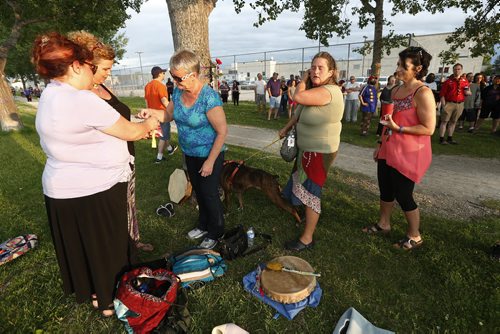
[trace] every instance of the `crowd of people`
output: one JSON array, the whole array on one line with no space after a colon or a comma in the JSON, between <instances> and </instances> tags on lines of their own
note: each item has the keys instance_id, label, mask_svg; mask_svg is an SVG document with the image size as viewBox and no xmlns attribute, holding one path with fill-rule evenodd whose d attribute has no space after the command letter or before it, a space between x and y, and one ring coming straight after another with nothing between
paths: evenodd
<instances>
[{"instance_id":1,"label":"crowd of people","mask_svg":"<svg viewBox=\"0 0 500 334\"><path fill-rule=\"evenodd\" d=\"M468 133L477 133L486 118L493 118L491 132L496 133L500 122L499 99L499 84L500 76L490 76L491 82L487 84L485 75L481 73L462 73L463 67L459 62L453 66L453 74L448 77L437 81L435 73L430 73L419 80L432 91L436 105L436 124L439 129L440 145L459 144L453 137L457 124L459 130L464 129L464 123L468 122ZM373 76L369 77L366 84L357 82L355 76L351 76L348 82L340 81L345 100L344 123L356 123L359 111L362 115L361 130L360 134L364 136L368 135L368 130L372 116L380 110L383 102L390 103L392 89L404 83L395 74L388 77L387 86L377 88L377 78ZM380 137L382 126L379 124L376 134Z\"/></svg>"},{"instance_id":2,"label":"crowd of people","mask_svg":"<svg viewBox=\"0 0 500 334\"><path fill-rule=\"evenodd\" d=\"M179 50L170 58L169 69L152 67L152 80L145 86L145 101L148 106L138 113L143 122L131 122L131 109L119 100L105 84L115 60L114 49L88 32L80 31L63 35L54 32L38 36L34 43L33 62L39 75L50 81L40 98L36 120L36 126L42 148L47 157L42 179L47 215L65 293L75 295L77 302L89 302L106 317L113 315L113 293L119 274L134 263L137 249L150 251L154 246L141 242L135 204L135 154L134 141L150 137L160 126L162 133L156 162L163 161L163 149L173 154L178 147L170 143L170 122L175 121L178 132L178 141L199 207L198 220L186 236L191 239L201 239L200 248L214 249L225 232L223 208L219 194L219 185L226 147L227 125L223 107L231 90L235 106L239 103L239 82L233 82L231 87L223 82L219 93L206 83L202 74L199 56L189 50ZM338 68L334 58L328 52L319 52L301 78L291 75L288 81L280 80L277 73L266 83L259 73L255 89L258 110L265 113L266 93L271 97L266 119L277 118L279 108L287 113L290 121L277 133L282 139L294 126L297 132L298 154L282 194L292 205L305 207L303 230L299 236L285 243L285 249L299 252L314 247L314 236L321 212L322 191L339 149L343 117L345 122L356 122L359 107L363 115L361 134L365 136L378 102L377 78L371 77L363 88L352 78L343 86L337 82ZM436 129L437 89L431 82L423 83L432 57L421 47L409 47L400 53L396 71L380 95L382 103L393 103L393 111L384 116L385 123L378 130L380 137L373 157L377 164L377 174L380 193L380 213L378 221L362 228L366 234L386 234L391 228L390 218L396 200L404 212L408 225L406 235L394 245L409 251L424 243L420 233L420 213L413 197L414 185L421 181L432 160L430 137ZM479 76L470 83L461 77L457 63L455 76L444 83L438 101L443 109L440 128L450 129L452 122L459 120L460 100L450 101L450 89L456 92L459 87L466 106L466 120L493 116L498 127L498 93L500 77L495 77L493 85L481 88ZM171 78L163 85L167 70ZM453 143L452 131L446 142ZM480 126L480 122L474 122L474 131Z\"/></svg>"}]
</instances>

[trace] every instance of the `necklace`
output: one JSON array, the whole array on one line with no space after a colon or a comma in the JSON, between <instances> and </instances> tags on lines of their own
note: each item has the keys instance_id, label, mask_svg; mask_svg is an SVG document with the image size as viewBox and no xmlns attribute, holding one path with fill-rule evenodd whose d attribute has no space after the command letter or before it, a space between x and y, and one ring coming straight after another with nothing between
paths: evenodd
<instances>
[{"instance_id":1,"label":"necklace","mask_svg":"<svg viewBox=\"0 0 500 334\"><path fill-rule=\"evenodd\" d=\"M98 84L93 84L93 88L96 89L98 89L100 85Z\"/></svg>"}]
</instances>

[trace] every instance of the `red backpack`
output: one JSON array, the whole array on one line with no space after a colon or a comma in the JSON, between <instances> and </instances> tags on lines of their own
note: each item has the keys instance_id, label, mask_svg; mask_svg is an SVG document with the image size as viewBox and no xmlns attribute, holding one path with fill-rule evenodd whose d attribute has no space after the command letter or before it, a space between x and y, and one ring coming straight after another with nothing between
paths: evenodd
<instances>
[{"instance_id":1,"label":"red backpack","mask_svg":"<svg viewBox=\"0 0 500 334\"><path fill-rule=\"evenodd\" d=\"M118 319L124 322L127 333L149 333L155 329L163 319L171 307L176 301L179 285L178 278L171 272L163 268L157 269L153 269L146 267L141 267L132 270L124 274L118 283L116 296L114 302L115 309Z\"/></svg>"}]
</instances>

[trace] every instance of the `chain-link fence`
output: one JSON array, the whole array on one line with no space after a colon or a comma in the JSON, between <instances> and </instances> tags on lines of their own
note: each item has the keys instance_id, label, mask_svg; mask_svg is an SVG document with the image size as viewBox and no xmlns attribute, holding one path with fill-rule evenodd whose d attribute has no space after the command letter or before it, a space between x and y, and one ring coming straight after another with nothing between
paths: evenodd
<instances>
[{"instance_id":1,"label":"chain-link fence","mask_svg":"<svg viewBox=\"0 0 500 334\"><path fill-rule=\"evenodd\" d=\"M360 76L368 76L370 72L371 57L361 55L357 50L366 42L357 42L328 46L310 47L239 54L229 55L219 55L213 56L213 61L218 58L222 62L219 66L218 79L229 81L236 80L240 82L243 89L252 88L252 84L257 78L257 74L261 73L265 80L271 77L273 72L278 72L280 77L288 78L291 74L301 76L304 70L309 68L313 56L320 51L326 51L333 55L336 60L339 71L339 78L346 78L351 75ZM125 67L121 69L117 68L113 69L109 84L118 95L125 96L143 96L143 86L151 80L150 68L155 65L166 69L169 64L153 64L140 67Z\"/></svg>"},{"instance_id":2,"label":"chain-link fence","mask_svg":"<svg viewBox=\"0 0 500 334\"><path fill-rule=\"evenodd\" d=\"M338 71L338 79L346 79L353 75L358 78L371 76L372 53L362 56L360 50L365 44L373 44L369 39L361 42L337 44L326 47L322 46L277 50L229 55L215 55L212 59L215 64L219 58L218 72L216 76L219 82L223 80L230 82L234 80L239 81L243 90L253 89L253 84L260 72L266 81L275 72L279 73L279 77L287 79L292 75L297 76L302 76L304 70L308 69L314 55L320 51L327 51L336 59ZM159 66L163 68L168 68L168 64L153 64L140 67L122 68L115 68L112 72L110 86L121 96L143 96L143 86L151 80L150 70L152 66ZM437 54L442 49L444 39L447 34L434 34L436 35L409 36L408 44L414 46L424 46L433 55L434 59L438 59ZM383 55L380 74L383 81L386 77L394 73L398 59L398 54L404 47L393 49L390 55ZM438 72L439 61L432 61L429 72Z\"/></svg>"}]
</instances>

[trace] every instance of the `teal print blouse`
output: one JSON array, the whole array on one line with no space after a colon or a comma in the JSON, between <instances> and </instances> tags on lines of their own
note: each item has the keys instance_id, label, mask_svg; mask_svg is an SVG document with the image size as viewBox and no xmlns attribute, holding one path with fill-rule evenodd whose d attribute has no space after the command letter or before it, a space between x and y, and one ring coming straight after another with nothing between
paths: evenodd
<instances>
[{"instance_id":1,"label":"teal print blouse","mask_svg":"<svg viewBox=\"0 0 500 334\"><path fill-rule=\"evenodd\" d=\"M222 102L217 92L207 85L204 85L194 105L190 107L185 107L181 99L182 91L175 87L173 94L174 111L173 116L177 126L179 143L183 152L188 156L199 157L208 157L209 154L217 135L214 129L207 118L207 112L217 106L222 106ZM222 149L224 151L225 145Z\"/></svg>"}]
</instances>

